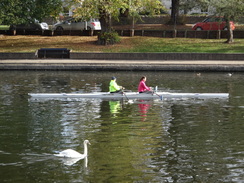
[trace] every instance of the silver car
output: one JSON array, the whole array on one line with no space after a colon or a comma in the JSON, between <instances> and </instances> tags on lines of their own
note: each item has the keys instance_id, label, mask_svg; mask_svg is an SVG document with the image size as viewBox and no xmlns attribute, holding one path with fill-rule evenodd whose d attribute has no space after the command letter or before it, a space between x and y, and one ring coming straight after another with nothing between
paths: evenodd
<instances>
[{"instance_id":1,"label":"silver car","mask_svg":"<svg viewBox=\"0 0 244 183\"><path fill-rule=\"evenodd\" d=\"M101 30L101 26L100 21L96 19L92 19L89 21L85 21L77 19L71 18L63 22L57 23L53 25L53 29L58 31L69 30Z\"/></svg>"}]
</instances>

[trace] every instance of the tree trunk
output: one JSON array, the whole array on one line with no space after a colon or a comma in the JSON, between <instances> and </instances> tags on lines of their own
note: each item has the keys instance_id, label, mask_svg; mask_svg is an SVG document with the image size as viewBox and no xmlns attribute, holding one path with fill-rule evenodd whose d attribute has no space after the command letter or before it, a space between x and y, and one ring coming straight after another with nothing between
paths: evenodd
<instances>
[{"instance_id":1,"label":"tree trunk","mask_svg":"<svg viewBox=\"0 0 244 183\"><path fill-rule=\"evenodd\" d=\"M111 15L108 14L104 11L100 11L100 18L99 20L101 24L101 32L111 32Z\"/></svg>"},{"instance_id":2,"label":"tree trunk","mask_svg":"<svg viewBox=\"0 0 244 183\"><path fill-rule=\"evenodd\" d=\"M112 25L111 20L111 15L109 14L107 14L105 10L100 10L100 19L99 19L101 26L101 31L99 35L98 33L98 39L97 44L102 45L107 45L107 41L104 39L102 35L104 35L104 33L110 33L111 31L111 25L112 27L111 23Z\"/></svg>"},{"instance_id":3,"label":"tree trunk","mask_svg":"<svg viewBox=\"0 0 244 183\"><path fill-rule=\"evenodd\" d=\"M233 31L231 27L230 28L230 23L229 19L227 19L226 24L227 24L228 32L227 37L228 35L226 43L233 43L234 42L233 35Z\"/></svg>"},{"instance_id":4,"label":"tree trunk","mask_svg":"<svg viewBox=\"0 0 244 183\"><path fill-rule=\"evenodd\" d=\"M181 23L178 21L179 17L178 19L179 15L179 1L181 0L172 0L171 11L171 16L170 20L167 24L171 25L175 25Z\"/></svg>"}]
</instances>

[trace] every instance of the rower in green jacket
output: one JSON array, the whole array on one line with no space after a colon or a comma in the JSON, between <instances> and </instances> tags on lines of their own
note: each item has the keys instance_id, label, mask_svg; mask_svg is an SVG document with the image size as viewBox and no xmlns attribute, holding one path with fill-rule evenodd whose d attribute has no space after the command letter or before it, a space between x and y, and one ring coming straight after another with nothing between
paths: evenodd
<instances>
[{"instance_id":1,"label":"rower in green jacket","mask_svg":"<svg viewBox=\"0 0 244 183\"><path fill-rule=\"evenodd\" d=\"M122 91L123 87L118 85L116 82L116 77L113 76L111 79L109 87L109 92L112 93L117 93Z\"/></svg>"}]
</instances>

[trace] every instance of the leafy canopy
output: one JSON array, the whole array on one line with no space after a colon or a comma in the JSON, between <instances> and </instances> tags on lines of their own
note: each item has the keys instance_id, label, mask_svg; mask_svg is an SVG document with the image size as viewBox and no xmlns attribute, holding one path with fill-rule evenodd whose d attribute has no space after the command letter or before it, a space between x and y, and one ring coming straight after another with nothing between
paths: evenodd
<instances>
[{"instance_id":1,"label":"leafy canopy","mask_svg":"<svg viewBox=\"0 0 244 183\"><path fill-rule=\"evenodd\" d=\"M201 8L210 11L210 14L219 16L223 16L227 18L234 19L244 15L244 5L243 0L180 0L182 9L190 10L194 8Z\"/></svg>"},{"instance_id":2,"label":"leafy canopy","mask_svg":"<svg viewBox=\"0 0 244 183\"><path fill-rule=\"evenodd\" d=\"M3 24L17 24L35 22L33 21L37 20L41 21L43 18L52 16L55 17L61 12L62 6L62 0L1 0L0 3L0 23Z\"/></svg>"},{"instance_id":3,"label":"leafy canopy","mask_svg":"<svg viewBox=\"0 0 244 183\"><path fill-rule=\"evenodd\" d=\"M75 16L83 17L88 19L92 17L97 18L99 18L103 16L110 16L117 19L121 11L122 12L129 10L128 12L130 16L138 16L139 12L146 11L151 13L149 14L155 14L159 13L160 9L160 8L164 8L159 0L73 0L73 1L77 7L75 10Z\"/></svg>"},{"instance_id":4,"label":"leafy canopy","mask_svg":"<svg viewBox=\"0 0 244 183\"><path fill-rule=\"evenodd\" d=\"M221 16L223 16L228 19L233 19L233 20L241 16L244 16L244 5L243 0L212 0L208 2L211 8L212 6L214 14Z\"/></svg>"}]
</instances>

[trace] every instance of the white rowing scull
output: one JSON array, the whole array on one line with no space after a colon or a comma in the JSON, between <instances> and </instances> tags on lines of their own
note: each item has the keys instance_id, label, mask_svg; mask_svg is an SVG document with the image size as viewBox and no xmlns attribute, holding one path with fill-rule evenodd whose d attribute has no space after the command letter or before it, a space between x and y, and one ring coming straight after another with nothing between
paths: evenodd
<instances>
[{"instance_id":1,"label":"white rowing scull","mask_svg":"<svg viewBox=\"0 0 244 183\"><path fill-rule=\"evenodd\" d=\"M177 93L165 92L149 93L151 94L145 93L131 92L119 93L99 92L95 92L93 93L31 93L27 94L34 98L91 98L112 99L118 99L122 98L129 99L155 99L160 97L161 98L197 98L201 99L212 98L228 98L230 94L226 93Z\"/></svg>"}]
</instances>

